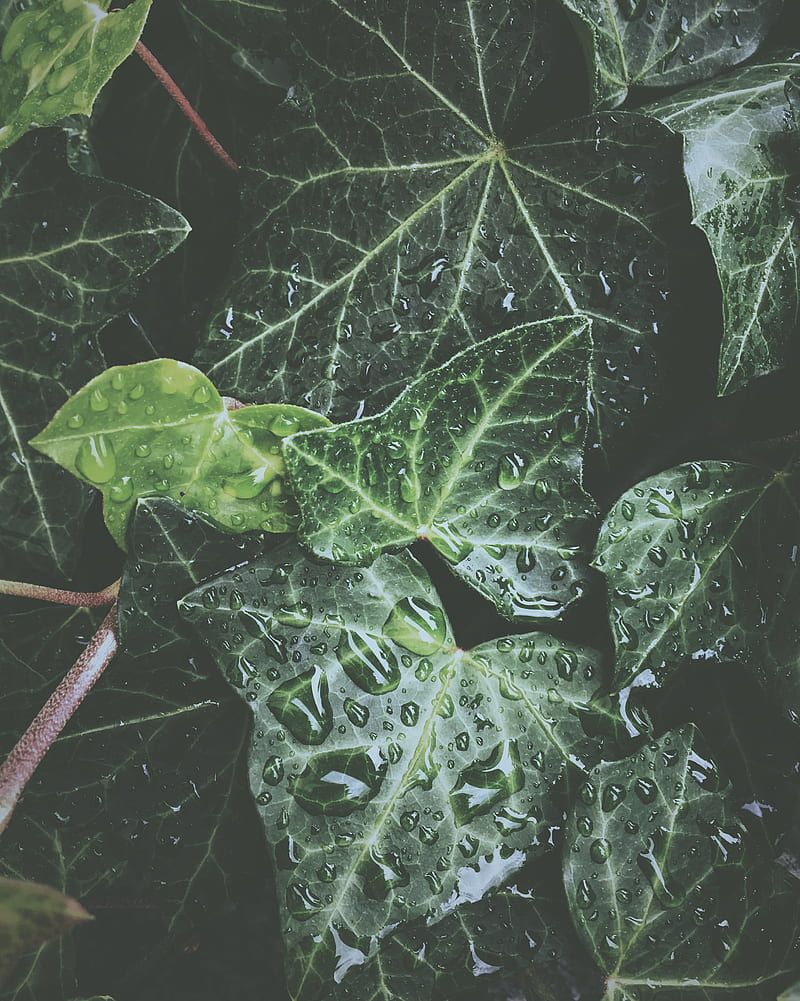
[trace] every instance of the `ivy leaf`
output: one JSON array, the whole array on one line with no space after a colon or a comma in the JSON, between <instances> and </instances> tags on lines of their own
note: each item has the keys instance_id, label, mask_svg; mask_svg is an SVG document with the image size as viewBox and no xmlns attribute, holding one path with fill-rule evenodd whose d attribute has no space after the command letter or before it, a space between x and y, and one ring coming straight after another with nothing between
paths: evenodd
<instances>
[{"instance_id":1,"label":"ivy leaf","mask_svg":"<svg viewBox=\"0 0 800 1001\"><path fill-rule=\"evenodd\" d=\"M606 1001L643 1001L654 996L667 1001L702 1001L711 998L767 1001L775 996L774 979L798 967L795 942L800 928L800 899L779 867L760 863L745 852L746 836L728 799L728 786L707 754L693 726L674 731L649 745L630 760L600 765L579 789L569 820L569 842L564 857L564 882L576 927L608 979Z\"/></svg>"},{"instance_id":2,"label":"ivy leaf","mask_svg":"<svg viewBox=\"0 0 800 1001\"><path fill-rule=\"evenodd\" d=\"M189 228L183 217L156 199L105 180L76 173L66 164L64 135L52 130L24 140L0 158L0 447L7 458L0 469L0 555L6 576L68 577L77 553L80 526L89 498L82 486L27 448L26 441L72 393L101 367L92 336L131 302L138 278L184 240Z\"/></svg>"},{"instance_id":3,"label":"ivy leaf","mask_svg":"<svg viewBox=\"0 0 800 1001\"><path fill-rule=\"evenodd\" d=\"M293 999L320 997L347 969L366 960L380 935L400 922L441 916L480 886L485 890L518 869L527 854L545 851L562 817L557 795L567 772L592 765L603 742L588 738L581 723L596 685L597 654L541 635L509 637L465 651L456 648L445 614L423 568L409 556L380 556L369 569L353 569L314 561L291 543L203 586L182 600L181 608L254 715L256 735L250 753L250 780L275 860ZM485 853L496 853L492 866L478 861Z\"/></svg>"},{"instance_id":4,"label":"ivy leaf","mask_svg":"<svg viewBox=\"0 0 800 1001\"><path fill-rule=\"evenodd\" d=\"M46 886L14 879L0 878L0 979L4 980L13 969L21 955L49 940L65 933L75 926L91 918L79 903Z\"/></svg>"},{"instance_id":5,"label":"ivy leaf","mask_svg":"<svg viewBox=\"0 0 800 1001\"><path fill-rule=\"evenodd\" d=\"M293 81L291 61L288 56L289 40L286 22L286 5L284 0L181 0L180 7L189 26L199 41L206 43L215 54L215 60L218 64L222 58L262 83L287 89Z\"/></svg>"},{"instance_id":6,"label":"ivy leaf","mask_svg":"<svg viewBox=\"0 0 800 1001\"><path fill-rule=\"evenodd\" d=\"M799 640L797 629L784 618L797 599L796 544L800 530L797 504L799 467L778 474L747 464L709 461L682 465L655 476L629 490L610 512L600 532L595 564L606 574L616 651L615 686L662 684L684 660L742 661L756 670L790 720L800 722L800 678L796 669Z\"/></svg>"},{"instance_id":7,"label":"ivy leaf","mask_svg":"<svg viewBox=\"0 0 800 1001\"><path fill-rule=\"evenodd\" d=\"M49 425L29 443L99 490L103 494L105 523L118 545L125 549L127 522L139 497L158 493L180 501L185 507L206 513L227 530L236 533L260 528L272 532L289 531L295 524L295 508L283 485L284 467L280 452L281 438L296 431L328 424L325 418L297 407L270 405L230 410L208 379L194 367L169 359L158 359L131 365L113 367L92 380L62 406Z\"/></svg>"},{"instance_id":8,"label":"ivy leaf","mask_svg":"<svg viewBox=\"0 0 800 1001\"><path fill-rule=\"evenodd\" d=\"M561 318L508 331L473 347L416 381L381 416L287 438L283 451L301 514L300 538L322 557L356 564L368 562L386 548L398 548L417 538L427 538L449 563L455 573L495 603L508 618L545 619L556 617L581 593L587 568L580 558L588 549L595 507L580 485L586 388L581 375L588 370L591 346L588 322L578 318Z\"/></svg>"},{"instance_id":9,"label":"ivy leaf","mask_svg":"<svg viewBox=\"0 0 800 1001\"><path fill-rule=\"evenodd\" d=\"M561 0L572 14L587 55L592 82L594 105L610 109L624 102L631 87L674 87L715 76L725 69L741 62L753 54L764 39L783 7L783 0L746 0L730 8L721 8L718 0L664 0L655 6L648 0L621 0L612 4L606 0Z\"/></svg>"},{"instance_id":10,"label":"ivy leaf","mask_svg":"<svg viewBox=\"0 0 800 1001\"><path fill-rule=\"evenodd\" d=\"M0 50L0 149L9 146L32 128L54 124L62 118L75 114L89 115L98 94L120 63L131 54L143 30L152 0L137 0L122 11L107 13L111 0L47 0L43 3L19 13L9 25Z\"/></svg>"},{"instance_id":11,"label":"ivy leaf","mask_svg":"<svg viewBox=\"0 0 800 1001\"><path fill-rule=\"evenodd\" d=\"M781 993L778 1001L800 1001L800 980L794 986Z\"/></svg>"},{"instance_id":12,"label":"ivy leaf","mask_svg":"<svg viewBox=\"0 0 800 1001\"><path fill-rule=\"evenodd\" d=\"M186 645L188 631L177 612L176 601L202 581L259 555L269 545L264 533L251 533L235 538L220 531L199 515L165 498L152 497L138 500L131 522L129 541L130 558L126 562L122 577L118 601L120 642L128 654L136 656L174 650Z\"/></svg>"},{"instance_id":13,"label":"ivy leaf","mask_svg":"<svg viewBox=\"0 0 800 1001\"><path fill-rule=\"evenodd\" d=\"M800 240L796 210L786 198L800 174L800 169L786 144L791 112L786 92L788 80L799 71L797 58L789 56L754 65L708 84L680 92L647 109L685 139L685 170L692 198L695 224L705 233L714 256L723 294L724 332L719 365L718 390L721 395L739 390L754 378L782 368L791 356L795 330L800 312Z\"/></svg>"},{"instance_id":14,"label":"ivy leaf","mask_svg":"<svg viewBox=\"0 0 800 1001\"><path fill-rule=\"evenodd\" d=\"M245 179L249 195L243 233L231 279L196 360L222 390L245 400L287 401L310 406L338 421L379 412L417 375L438 366L464 347L509 328L563 313L593 318L597 350L592 387L603 444L659 396L656 349L668 318L667 242L680 211L679 144L659 123L636 116L589 117L530 139L528 105L546 70L551 43L544 3L523 0L439 5L420 0L391 5L339 0L308 0L293 5L290 17L304 88L295 90L274 119L272 132L257 150Z\"/></svg>"}]
</instances>

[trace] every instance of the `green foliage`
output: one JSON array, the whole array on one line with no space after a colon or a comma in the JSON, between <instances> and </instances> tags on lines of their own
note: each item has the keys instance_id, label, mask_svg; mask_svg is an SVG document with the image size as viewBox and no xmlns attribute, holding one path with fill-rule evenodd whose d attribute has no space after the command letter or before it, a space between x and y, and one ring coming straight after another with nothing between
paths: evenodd
<instances>
[{"instance_id":1,"label":"green foliage","mask_svg":"<svg viewBox=\"0 0 800 1001\"><path fill-rule=\"evenodd\" d=\"M133 365L115 367L96 377L65 403L45 429L30 443L103 493L105 523L118 545L126 549L126 527L138 497L156 494L179 500L185 507L205 513L230 532L259 529L278 533L294 527L295 509L284 488L284 466L280 451L281 440L293 432L326 424L326 419L297 407L271 404L230 411L210 381L194 367L165 358Z\"/></svg>"},{"instance_id":2,"label":"green foliage","mask_svg":"<svg viewBox=\"0 0 800 1001\"><path fill-rule=\"evenodd\" d=\"M151 0L137 0L121 12L109 13L110 0L45 0L31 9L19 13L9 24L0 48L0 150L15 142L31 128L50 125L71 114L90 114L97 96L121 62L131 54L143 30Z\"/></svg>"}]
</instances>

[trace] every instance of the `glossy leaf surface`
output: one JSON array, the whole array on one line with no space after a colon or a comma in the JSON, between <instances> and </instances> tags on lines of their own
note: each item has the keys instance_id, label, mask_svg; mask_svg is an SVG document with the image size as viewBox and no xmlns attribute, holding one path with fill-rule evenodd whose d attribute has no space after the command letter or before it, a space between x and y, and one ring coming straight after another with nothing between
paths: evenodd
<instances>
[{"instance_id":1,"label":"glossy leaf surface","mask_svg":"<svg viewBox=\"0 0 800 1001\"><path fill-rule=\"evenodd\" d=\"M123 10L109 13L110 0L47 0L21 12L9 24L0 49L0 149L12 144L31 128L50 125L71 114L90 114L97 95L122 61L131 54L143 29L152 0L137 0Z\"/></svg>"},{"instance_id":2,"label":"glossy leaf surface","mask_svg":"<svg viewBox=\"0 0 800 1001\"><path fill-rule=\"evenodd\" d=\"M740 660L756 670L790 720L800 720L800 688L797 669L798 624L789 611L797 599L797 541L800 531L797 503L798 470L774 473L751 465L708 461L676 467L635 486L614 506L601 530L595 562L606 576L616 651L615 684L619 689L629 684L661 684L684 660Z\"/></svg>"},{"instance_id":3,"label":"glossy leaf surface","mask_svg":"<svg viewBox=\"0 0 800 1001\"><path fill-rule=\"evenodd\" d=\"M614 108L625 100L631 87L673 87L712 77L752 55L764 39L782 9L783 0L749 0L733 5L721 5L718 0L562 0L568 11L572 12L588 58L595 105Z\"/></svg>"},{"instance_id":4,"label":"glossy leaf surface","mask_svg":"<svg viewBox=\"0 0 800 1001\"><path fill-rule=\"evenodd\" d=\"M596 654L541 635L509 637L464 652L456 648L442 607L421 566L409 557L380 556L368 570L317 563L292 543L197 589L180 606L254 714L255 726L250 755L250 780L275 860L293 998L318 998L352 967L364 962L387 927L427 915L440 916L482 885L481 893L519 868L527 853L545 851L562 816L557 794L569 769L586 770L594 762L601 742L587 737L581 720L597 682ZM488 852L494 863L479 861Z\"/></svg>"},{"instance_id":5,"label":"glossy leaf surface","mask_svg":"<svg viewBox=\"0 0 800 1001\"><path fill-rule=\"evenodd\" d=\"M685 137L685 170L692 197L695 224L705 233L714 256L723 294L724 332L718 372L718 390L722 395L740 389L753 379L783 367L792 356L800 307L800 246L797 210L788 200L800 176L800 164L786 138L791 119L786 83L799 71L797 57L788 56L752 65L710 83L681 91L647 110Z\"/></svg>"},{"instance_id":6,"label":"glossy leaf surface","mask_svg":"<svg viewBox=\"0 0 800 1001\"><path fill-rule=\"evenodd\" d=\"M534 137L525 111L546 70L550 33L543 3L524 0L436 4L417 0L397 5L351 0L309 0L292 6L291 23L304 89L294 89L251 162L243 231L233 273L196 359L222 390L245 400L285 401L310 406L337 421L377 413L414 378L491 334L561 313L593 318L597 352L591 386L604 445L658 396L657 348L668 323L667 243L680 198L677 141L660 124L637 116L583 118Z\"/></svg>"},{"instance_id":7,"label":"glossy leaf surface","mask_svg":"<svg viewBox=\"0 0 800 1001\"><path fill-rule=\"evenodd\" d=\"M520 327L479 344L414 383L380 416L286 439L284 451L292 487L301 511L301 539L325 558L352 563L368 562L386 548L398 548L417 538L427 538L458 574L491 600L510 618L544 619L556 617L582 590L594 508L580 486L587 390L580 373L588 373L591 345L589 325L585 320L568 318Z\"/></svg>"},{"instance_id":8,"label":"glossy leaf surface","mask_svg":"<svg viewBox=\"0 0 800 1001\"><path fill-rule=\"evenodd\" d=\"M226 530L235 533L258 529L274 532L288 531L295 523L294 505L284 488L284 467L279 445L283 437L302 429L326 425L326 419L298 407L267 405L230 410L207 378L194 367L167 358L125 366L117 366L99 375L73 396L30 444L102 492L106 526L121 548L125 548L128 521L138 497L157 494L179 500L185 507L205 513Z\"/></svg>"},{"instance_id":9,"label":"glossy leaf surface","mask_svg":"<svg viewBox=\"0 0 800 1001\"><path fill-rule=\"evenodd\" d=\"M5 577L60 579L70 574L80 543L80 528L89 497L85 488L27 446L27 441L78 388L102 366L93 338L111 318L128 307L140 276L183 241L189 229L185 219L158 200L105 180L76 173L66 163L64 135L51 131L27 139L3 153L0 162L0 444L3 455L0 474L0 553Z\"/></svg>"},{"instance_id":10,"label":"glossy leaf surface","mask_svg":"<svg viewBox=\"0 0 800 1001\"><path fill-rule=\"evenodd\" d=\"M729 799L729 787L706 752L695 728L689 727L669 733L626 761L601 764L578 790L570 816L564 875L566 890L576 927L607 977L606 1001L645 1001L650 998L699 1001L711 998L764 1001L775 996L774 979L798 967L797 943L800 932L800 900L785 873L770 863L758 863Z\"/></svg>"}]
</instances>

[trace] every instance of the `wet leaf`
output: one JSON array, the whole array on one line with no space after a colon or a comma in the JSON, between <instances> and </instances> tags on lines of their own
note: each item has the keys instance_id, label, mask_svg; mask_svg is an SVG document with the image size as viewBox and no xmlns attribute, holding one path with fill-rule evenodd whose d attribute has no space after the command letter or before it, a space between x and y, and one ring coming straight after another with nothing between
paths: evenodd
<instances>
[{"instance_id":1,"label":"wet leaf","mask_svg":"<svg viewBox=\"0 0 800 1001\"><path fill-rule=\"evenodd\" d=\"M87 920L91 917L80 904L49 887L16 879L0 878L0 980L5 980L23 954L47 941L65 933L75 926Z\"/></svg>"},{"instance_id":2,"label":"wet leaf","mask_svg":"<svg viewBox=\"0 0 800 1001\"><path fill-rule=\"evenodd\" d=\"M112 368L97 376L66 402L44 430L29 443L96 488L103 494L105 523L118 545L125 549L128 520L139 497L160 494L180 501L186 508L204 513L227 531L237 533L258 529L273 532L289 531L295 525L295 508L284 487L284 467L279 445L283 437L296 431L328 424L324 417L293 406L267 405L230 410L206 376L190 366L167 358Z\"/></svg>"},{"instance_id":3,"label":"wet leaf","mask_svg":"<svg viewBox=\"0 0 800 1001\"><path fill-rule=\"evenodd\" d=\"M109 13L110 0L45 0L32 8L23 10L9 24L0 49L0 150L15 142L31 128L50 125L72 114L90 115L96 97L121 62L132 52L143 30L152 0L137 0L123 10Z\"/></svg>"},{"instance_id":4,"label":"wet leaf","mask_svg":"<svg viewBox=\"0 0 800 1001\"><path fill-rule=\"evenodd\" d=\"M602 764L577 791L569 820L564 865L565 886L576 927L608 980L606 1001L645 1001L651 997L671 1001L705 1001L710 998L767 1001L775 996L775 978L798 968L797 939L800 932L800 899L785 872L770 862L761 862L753 853L729 797L729 787L706 752L696 730L690 726L669 733L626 761Z\"/></svg>"},{"instance_id":5,"label":"wet leaf","mask_svg":"<svg viewBox=\"0 0 800 1001\"><path fill-rule=\"evenodd\" d=\"M151 497L139 500L131 520L129 539L129 556L123 572L118 601L120 640L126 652L135 656L189 647L187 629L177 612L176 601L202 581L256 557L270 545L265 533L249 533L236 538L222 532L199 515L166 498Z\"/></svg>"},{"instance_id":6,"label":"wet leaf","mask_svg":"<svg viewBox=\"0 0 800 1001\"><path fill-rule=\"evenodd\" d=\"M213 54L218 68L223 70L230 66L246 72L250 81L257 80L264 84L285 88L289 86L293 78L289 50L290 40L286 24L286 0L181 0L180 5L186 21L193 33Z\"/></svg>"},{"instance_id":7,"label":"wet leaf","mask_svg":"<svg viewBox=\"0 0 800 1001\"><path fill-rule=\"evenodd\" d=\"M99 178L76 173L66 164L64 135L53 130L24 140L0 158L0 444L3 456L0 472L0 555L5 577L60 579L69 575L78 552L82 519L88 504L88 491L25 444L56 409L102 366L92 337L113 317L128 307L140 276L183 241L189 228L182 216L154 198Z\"/></svg>"},{"instance_id":8,"label":"wet leaf","mask_svg":"<svg viewBox=\"0 0 800 1001\"><path fill-rule=\"evenodd\" d=\"M625 100L631 87L672 87L710 78L748 58L756 51L781 11L784 0L747 0L723 6L716 0L562 0L567 10L574 14L576 26L587 54L595 104L601 107L615 107Z\"/></svg>"},{"instance_id":9,"label":"wet leaf","mask_svg":"<svg viewBox=\"0 0 800 1001\"><path fill-rule=\"evenodd\" d=\"M581 722L598 681L596 654L537 634L502 639L465 651L456 648L445 614L422 567L410 557L380 556L368 570L317 563L292 543L199 588L181 602L182 610L255 716L249 777L275 861L292 998L314 999L367 959L387 927L428 915L431 921L509 877L529 854L543 853L552 843L563 814L558 795L568 771L585 771L595 760L602 742L588 737Z\"/></svg>"},{"instance_id":10,"label":"wet leaf","mask_svg":"<svg viewBox=\"0 0 800 1001\"><path fill-rule=\"evenodd\" d=\"M612 509L602 527L595 562L606 576L616 651L615 686L663 684L683 661L741 661L755 670L789 719L800 721L800 681L796 667L800 640L797 623L788 613L797 599L797 562L800 527L797 504L798 469L776 473L747 464L710 461L681 465L644 481L626 493Z\"/></svg>"},{"instance_id":11,"label":"wet leaf","mask_svg":"<svg viewBox=\"0 0 800 1001\"><path fill-rule=\"evenodd\" d=\"M749 66L716 81L679 92L647 109L685 139L685 170L692 196L695 224L705 233L714 256L723 294L724 334L719 364L718 391L723 395L740 389L753 379L781 368L791 359L800 308L800 245L797 210L788 199L800 179L800 164L787 140L790 111L786 90L789 79L799 71L797 58L788 56Z\"/></svg>"},{"instance_id":12,"label":"wet leaf","mask_svg":"<svg viewBox=\"0 0 800 1001\"><path fill-rule=\"evenodd\" d=\"M285 401L310 406L337 421L377 413L422 372L436 367L462 349L502 330L563 313L593 318L596 350L592 389L603 448L642 415L663 390L657 356L668 325L667 241L682 210L677 141L661 124L635 115L588 117L537 136L526 110L545 73L552 45L544 3L525 0L437 4L419 0L396 4L359 3L354 0L307 0L292 5L290 19L304 88L294 89L251 159L242 236L232 274L196 359L223 391L245 400Z\"/></svg>"},{"instance_id":13,"label":"wet leaf","mask_svg":"<svg viewBox=\"0 0 800 1001\"><path fill-rule=\"evenodd\" d=\"M520 327L478 344L414 383L380 416L286 439L284 454L301 515L300 537L321 557L351 563L367 563L383 550L399 548L417 538L428 539L458 575L495 603L507 617L534 620L555 618L582 592L595 507L580 487L587 389L580 374L588 371L591 342L588 322L574 317Z\"/></svg>"}]
</instances>

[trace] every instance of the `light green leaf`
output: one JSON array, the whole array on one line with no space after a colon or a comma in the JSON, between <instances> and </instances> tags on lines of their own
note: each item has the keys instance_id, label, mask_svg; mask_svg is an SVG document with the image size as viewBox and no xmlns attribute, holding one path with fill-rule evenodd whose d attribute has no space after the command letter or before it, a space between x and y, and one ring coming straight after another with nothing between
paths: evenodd
<instances>
[{"instance_id":1,"label":"light green leaf","mask_svg":"<svg viewBox=\"0 0 800 1001\"><path fill-rule=\"evenodd\" d=\"M292 82L293 75L289 50L290 41L286 23L286 0L180 0L180 7L192 32L213 54L216 62L221 62L224 69L226 61L262 83L286 89Z\"/></svg>"},{"instance_id":2,"label":"light green leaf","mask_svg":"<svg viewBox=\"0 0 800 1001\"><path fill-rule=\"evenodd\" d=\"M82 922L89 920L90 916L80 904L49 887L20 880L0 878L0 980L5 980L23 954L49 940L63 934Z\"/></svg>"},{"instance_id":3,"label":"light green leaf","mask_svg":"<svg viewBox=\"0 0 800 1001\"><path fill-rule=\"evenodd\" d=\"M642 412L661 399L660 351L668 328L667 244L682 210L678 141L659 123L636 115L587 117L535 135L530 106L553 50L546 5L540 0L432 3L428 0L366 5L356 0L303 0L292 5L292 26L304 89L299 87L271 119L270 134L258 144L243 179L246 192L243 230L233 271L195 360L223 391L247 401L285 401L312 407L337 421L378 413L418 375L443 363L458 351L505 329L563 314L592 318L596 346L591 387L602 448L641 422Z\"/></svg>"},{"instance_id":4,"label":"light green leaf","mask_svg":"<svg viewBox=\"0 0 800 1001\"><path fill-rule=\"evenodd\" d=\"M90 115L96 97L116 69L132 52L143 30L152 0L137 0L122 11L107 13L111 0L46 0L32 9L21 12L9 25L0 50L0 149L11 145L30 129L53 124L64 117L75 114Z\"/></svg>"},{"instance_id":5,"label":"light green leaf","mask_svg":"<svg viewBox=\"0 0 800 1001\"><path fill-rule=\"evenodd\" d=\"M800 723L800 673L797 669L800 637L786 617L798 600L798 561L800 469L777 473L746 464L709 461L683 465L656 475L629 490L611 510L601 530L596 553L596 564L606 576L616 651L615 686L662 684L686 660L742 661L755 670L789 719Z\"/></svg>"},{"instance_id":6,"label":"light green leaf","mask_svg":"<svg viewBox=\"0 0 800 1001\"><path fill-rule=\"evenodd\" d=\"M0 466L0 558L4 576L60 582L71 573L80 544L80 532L90 493L83 486L26 446L27 441L67 398L102 367L94 338L107 322L130 304L141 276L185 239L189 228L184 217L158 200L115 183L73 172L66 161L64 134L51 130L25 139L0 157L0 450L5 458Z\"/></svg>"},{"instance_id":7,"label":"light green leaf","mask_svg":"<svg viewBox=\"0 0 800 1001\"><path fill-rule=\"evenodd\" d=\"M298 407L267 405L230 410L204 374L186 364L168 359L114 367L96 377L62 406L49 425L29 443L102 492L106 525L119 546L125 549L127 524L138 497L156 494L173 498L188 508L206 514L227 531L236 533L257 529L273 532L289 531L295 524L295 508L283 484L284 466L280 451L281 438L298 430L326 425L326 419Z\"/></svg>"},{"instance_id":8,"label":"light green leaf","mask_svg":"<svg viewBox=\"0 0 800 1001\"><path fill-rule=\"evenodd\" d=\"M800 221L786 197L800 176L800 164L786 141L790 115L786 84L799 67L797 56L786 56L746 67L711 83L682 91L646 109L685 138L685 170L692 198L695 224L705 233L714 256L723 296L724 333L719 365L718 392L723 395L741 389L754 378L782 368L792 356L800 306Z\"/></svg>"},{"instance_id":9,"label":"light green leaf","mask_svg":"<svg viewBox=\"0 0 800 1001\"><path fill-rule=\"evenodd\" d=\"M472 347L411 385L382 415L314 433L299 434L284 441L284 453L292 487L301 511L301 538L320 556L350 563L370 561L381 551L398 548L418 538L428 539L460 577L494 602L500 611L510 618L545 619L557 617L582 591L594 512L593 503L580 487L584 438L585 382L591 350L589 323L581 318L560 318L511 330Z\"/></svg>"},{"instance_id":10,"label":"light green leaf","mask_svg":"<svg viewBox=\"0 0 800 1001\"><path fill-rule=\"evenodd\" d=\"M612 108L624 102L631 87L673 87L712 77L752 56L782 10L783 0L744 0L733 5L721 5L718 0L585 0L561 0L572 15L587 54L595 107Z\"/></svg>"},{"instance_id":11,"label":"light green leaf","mask_svg":"<svg viewBox=\"0 0 800 1001\"><path fill-rule=\"evenodd\" d=\"M800 981L793 985L794 986L781 993L778 1001L800 1001Z\"/></svg>"},{"instance_id":12,"label":"light green leaf","mask_svg":"<svg viewBox=\"0 0 800 1001\"><path fill-rule=\"evenodd\" d=\"M601 764L578 789L568 823L568 837L564 859L564 881L575 925L607 979L606 1001L710 1001L772 1001L776 978L799 967L795 944L800 930L800 896L792 889L788 875L776 865L758 860L730 801L729 787L706 752L695 728L690 726L670 733L625 761Z\"/></svg>"},{"instance_id":13,"label":"light green leaf","mask_svg":"<svg viewBox=\"0 0 800 1001\"><path fill-rule=\"evenodd\" d=\"M527 854L545 851L563 813L558 796L568 771L589 769L603 744L585 733L582 720L592 716L587 704L599 682L597 654L542 634L508 637L465 651L456 648L445 614L423 568L409 556L380 556L368 570L316 562L291 543L198 588L180 606L252 712L256 726L250 754L250 782L275 859L292 998L317 998L372 952L379 937L398 922L442 916L462 901L474 900L520 867Z\"/></svg>"}]
</instances>

